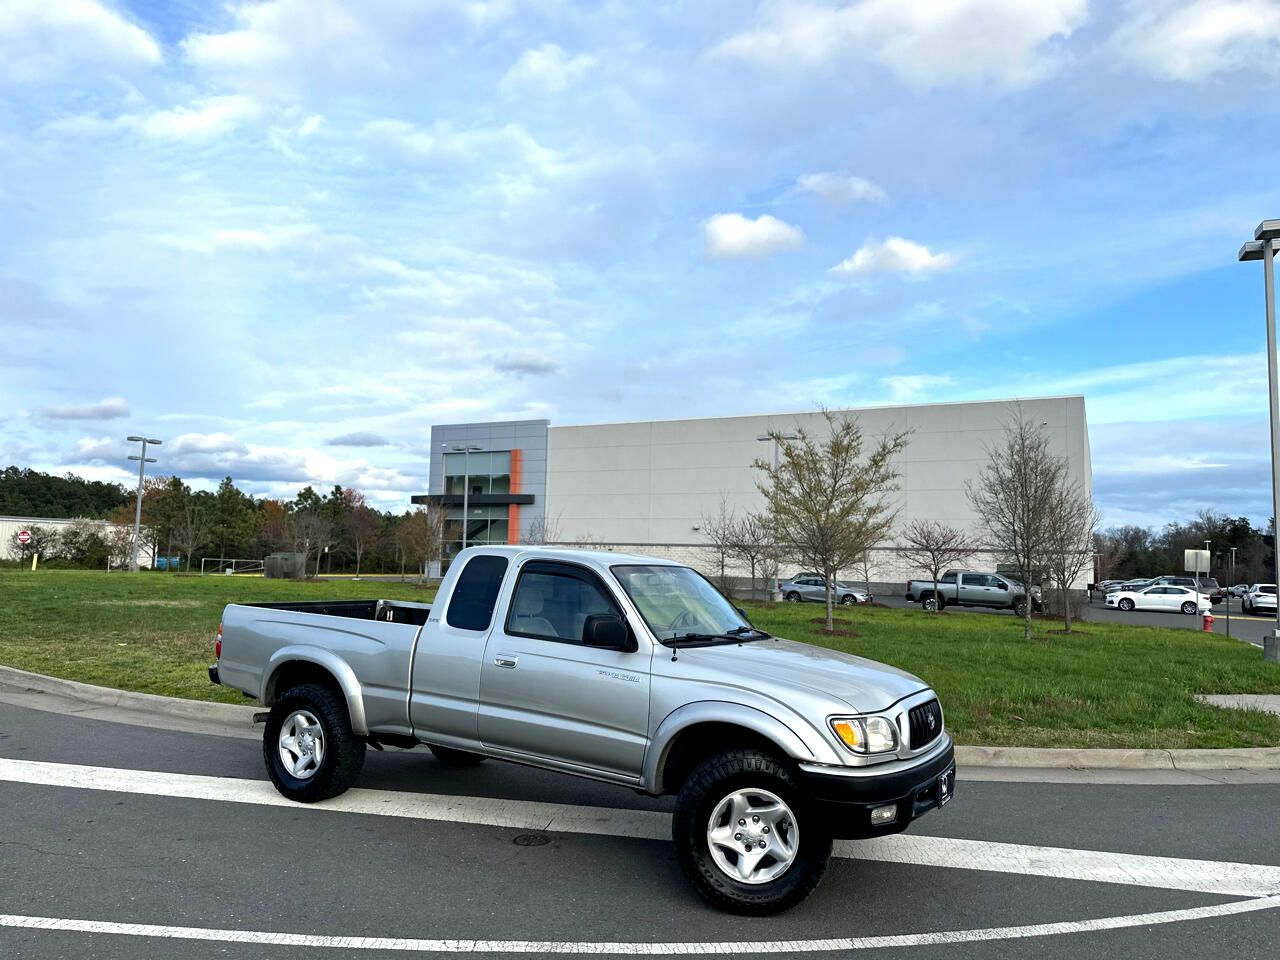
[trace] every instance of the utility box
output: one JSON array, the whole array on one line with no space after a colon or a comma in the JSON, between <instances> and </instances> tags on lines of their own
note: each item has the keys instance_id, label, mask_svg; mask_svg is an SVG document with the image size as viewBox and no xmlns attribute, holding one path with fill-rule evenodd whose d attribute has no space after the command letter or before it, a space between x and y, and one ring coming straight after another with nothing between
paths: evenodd
<instances>
[{"instance_id":1,"label":"utility box","mask_svg":"<svg viewBox=\"0 0 1280 960\"><path fill-rule=\"evenodd\" d=\"M306 574L306 561L305 554L292 552L279 552L269 555L264 562L264 576L269 579L304 579Z\"/></svg>"}]
</instances>

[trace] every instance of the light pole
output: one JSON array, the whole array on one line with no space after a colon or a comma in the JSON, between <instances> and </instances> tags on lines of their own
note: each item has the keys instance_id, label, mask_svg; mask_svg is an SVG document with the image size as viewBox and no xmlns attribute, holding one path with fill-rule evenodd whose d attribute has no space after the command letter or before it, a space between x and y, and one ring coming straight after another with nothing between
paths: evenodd
<instances>
[{"instance_id":1,"label":"light pole","mask_svg":"<svg viewBox=\"0 0 1280 960\"><path fill-rule=\"evenodd\" d=\"M481 447L473 445L456 445L449 448L452 452L462 452L464 456L464 484L463 517L461 540L461 549L465 550L467 546L467 526L469 522L469 452L479 452Z\"/></svg>"},{"instance_id":2,"label":"light pole","mask_svg":"<svg viewBox=\"0 0 1280 960\"><path fill-rule=\"evenodd\" d=\"M758 435L756 439L761 442L773 441L773 466L775 476L779 465L779 441L788 441L798 439L798 434L794 432L770 434L769 433ZM780 598L780 592L778 588L778 581L776 575L770 578L768 594L769 602L777 602Z\"/></svg>"},{"instance_id":3,"label":"light pole","mask_svg":"<svg viewBox=\"0 0 1280 960\"><path fill-rule=\"evenodd\" d=\"M1255 230L1254 240L1246 243L1240 248L1238 259L1242 262L1261 260L1264 265L1265 305L1268 369L1273 511L1280 526L1280 387L1277 380L1278 368L1275 307L1274 266L1276 242L1280 237L1280 219L1263 220ZM1264 640L1264 660L1280 664L1280 604L1277 604L1276 626Z\"/></svg>"},{"instance_id":4,"label":"light pole","mask_svg":"<svg viewBox=\"0 0 1280 960\"><path fill-rule=\"evenodd\" d=\"M1211 540L1204 540L1206 559L1206 569L1205 574L1207 578L1211 574L1212 556L1210 550ZM1197 598L1197 616L1199 612L1198 606L1200 591L1200 579L1198 570L1195 575Z\"/></svg>"},{"instance_id":5,"label":"light pole","mask_svg":"<svg viewBox=\"0 0 1280 960\"><path fill-rule=\"evenodd\" d=\"M1235 586L1235 558L1237 548L1233 546L1229 548L1230 552L1230 559L1229 582L1228 591L1233 590ZM1229 592L1226 599L1227 613L1227 636L1231 637L1231 623L1230 619L1231 607L1231 595Z\"/></svg>"},{"instance_id":6,"label":"light pole","mask_svg":"<svg viewBox=\"0 0 1280 960\"><path fill-rule=\"evenodd\" d=\"M139 571L140 526L145 464L157 462L155 458L147 458L146 451L148 444L155 445L161 445L161 441L157 439L138 436L128 436L127 442L140 442L142 446L140 455L129 455L128 460L135 460L139 462L139 472L136 496L135 523L129 570L135 573Z\"/></svg>"}]
</instances>

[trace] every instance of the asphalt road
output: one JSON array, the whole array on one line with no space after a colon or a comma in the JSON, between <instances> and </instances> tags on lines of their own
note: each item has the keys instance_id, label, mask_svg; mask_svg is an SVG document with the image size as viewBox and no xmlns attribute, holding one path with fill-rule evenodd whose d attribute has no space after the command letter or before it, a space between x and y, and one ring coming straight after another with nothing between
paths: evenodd
<instances>
[{"instance_id":1,"label":"asphalt road","mask_svg":"<svg viewBox=\"0 0 1280 960\"><path fill-rule=\"evenodd\" d=\"M0 956L19 958L319 957L374 958L441 952L481 955L552 951L527 941L556 941L561 952L687 954L712 950L764 956L830 956L855 951L874 957L967 958L1023 957L1270 957L1280 937L1280 862L1280 833L1274 829L1280 783L1193 786L983 782L963 777L952 804L920 820L889 857L852 845L836 858L816 894L794 911L767 920L716 913L691 892L661 835L670 801L494 761L462 772L441 767L426 751L370 752L359 790L319 806L288 805L266 785L259 746L252 740L175 732L65 716L0 703ZM553 833L520 821L547 807L587 812L583 826ZM297 935L397 938L387 942L331 940L300 946ZM35 929L55 922L70 929Z\"/></svg>"}]
</instances>

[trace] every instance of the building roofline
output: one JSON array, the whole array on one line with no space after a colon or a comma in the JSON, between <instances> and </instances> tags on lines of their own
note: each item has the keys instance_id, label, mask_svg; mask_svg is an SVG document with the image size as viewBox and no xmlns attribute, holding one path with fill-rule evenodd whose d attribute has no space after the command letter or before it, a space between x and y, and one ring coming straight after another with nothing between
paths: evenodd
<instances>
[{"instance_id":1,"label":"building roofline","mask_svg":"<svg viewBox=\"0 0 1280 960\"><path fill-rule=\"evenodd\" d=\"M832 413L857 413L882 410L915 409L929 407L949 407L969 405L1008 404L1022 402L1085 400L1084 394L1065 394L1042 396L1024 396L993 399L908 403L888 403L857 407L828 407ZM778 418L808 416L820 413L820 409L808 410L756 413L724 414L701 417L685 417L570 423L549 425L549 429L558 429L572 427L613 426L649 423L672 423L711 420Z\"/></svg>"}]
</instances>

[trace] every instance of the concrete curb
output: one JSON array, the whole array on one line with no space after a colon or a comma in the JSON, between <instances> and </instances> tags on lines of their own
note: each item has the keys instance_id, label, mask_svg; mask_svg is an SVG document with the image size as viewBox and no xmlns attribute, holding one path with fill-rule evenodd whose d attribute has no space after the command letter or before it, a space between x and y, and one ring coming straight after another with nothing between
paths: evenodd
<instances>
[{"instance_id":1,"label":"concrete curb","mask_svg":"<svg viewBox=\"0 0 1280 960\"><path fill-rule=\"evenodd\" d=\"M972 746L956 746L957 763L962 767L1089 770L1106 769L1199 771L1226 770L1280 770L1280 747L1210 750L1185 749L1165 750L1040 748ZM185 720L220 725L248 727L260 706L211 703L113 689L32 673L0 665L0 686L52 695L77 702L181 718Z\"/></svg>"},{"instance_id":2,"label":"concrete curb","mask_svg":"<svg viewBox=\"0 0 1280 960\"><path fill-rule=\"evenodd\" d=\"M0 685L31 692L48 694L77 702L170 716L192 721L223 725L251 725L253 714L262 707L196 701L114 689L32 673L0 665Z\"/></svg>"}]
</instances>

